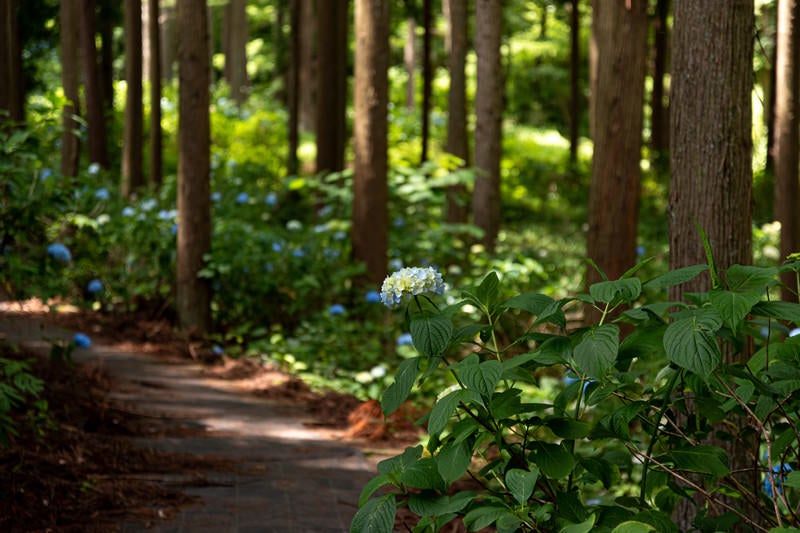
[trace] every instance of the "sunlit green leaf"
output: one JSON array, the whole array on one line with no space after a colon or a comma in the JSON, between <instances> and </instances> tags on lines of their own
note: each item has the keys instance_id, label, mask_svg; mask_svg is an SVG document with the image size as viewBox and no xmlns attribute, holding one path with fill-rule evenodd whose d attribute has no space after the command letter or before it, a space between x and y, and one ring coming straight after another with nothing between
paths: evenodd
<instances>
[{"instance_id":1,"label":"sunlit green leaf","mask_svg":"<svg viewBox=\"0 0 800 533\"><path fill-rule=\"evenodd\" d=\"M591 329L585 333L581 341L574 349L574 357L575 363L581 372L592 379L601 379L613 367L617 357L619 346L619 327L614 324L605 324L596 328Z\"/></svg>"}]
</instances>

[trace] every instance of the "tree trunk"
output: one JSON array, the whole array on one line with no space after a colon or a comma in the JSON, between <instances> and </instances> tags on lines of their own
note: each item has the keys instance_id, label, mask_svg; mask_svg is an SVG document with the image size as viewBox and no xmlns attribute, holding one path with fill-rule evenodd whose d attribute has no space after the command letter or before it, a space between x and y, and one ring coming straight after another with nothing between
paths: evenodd
<instances>
[{"instance_id":1,"label":"tree trunk","mask_svg":"<svg viewBox=\"0 0 800 533\"><path fill-rule=\"evenodd\" d=\"M466 3L456 0L443 0L447 29L446 46L450 79L448 98L447 138L445 151L461 159L465 166L469 166L469 142L467 130L466 79L465 71L467 48L468 16ZM456 185L448 187L446 218L447 223L462 224L467 222L469 213L468 194L465 185Z\"/></svg>"},{"instance_id":2,"label":"tree trunk","mask_svg":"<svg viewBox=\"0 0 800 533\"><path fill-rule=\"evenodd\" d=\"M80 67L79 62L79 28L77 2L66 0L60 3L60 25L62 84L65 98L67 102L62 109L62 123L63 127L61 153L61 171L64 176L76 176L79 168L80 150L79 124L74 117L80 115L79 106Z\"/></svg>"},{"instance_id":3,"label":"tree trunk","mask_svg":"<svg viewBox=\"0 0 800 533\"><path fill-rule=\"evenodd\" d=\"M175 11L172 6L164 5L159 23L161 31L161 78L166 82L170 82L173 78L173 70L177 48L177 41L175 37Z\"/></svg>"},{"instance_id":4,"label":"tree trunk","mask_svg":"<svg viewBox=\"0 0 800 533\"><path fill-rule=\"evenodd\" d=\"M317 3L318 73L318 85L316 101L316 141L317 145L316 164L316 172L336 172L344 169L344 155L347 136L346 119L347 79L347 61L348 43L347 39L348 17L348 0L324 0Z\"/></svg>"},{"instance_id":5,"label":"tree trunk","mask_svg":"<svg viewBox=\"0 0 800 533\"><path fill-rule=\"evenodd\" d=\"M702 227L709 239L718 269L725 269L734 264L749 264L752 257L752 136L752 112L751 107L754 11L753 0L708 0L704 2L676 2L674 6L673 59L671 86L671 133L670 161L671 173L670 209L670 268L677 268L707 262L696 225ZM731 472L743 471L737 477L745 487L757 487L752 463L753 457L758 457L757 442L748 442L734 434L730 440L712 443L724 448L729 455ZM691 527L697 510L690 502L682 501L673 517L681 531ZM679 300L683 292L710 290L710 281L707 275L672 289L671 300ZM738 428L738 435L747 434L745 421L727 419L727 423ZM727 363L747 355L725 351L723 358ZM729 502L742 509L742 503L737 500ZM719 431L731 433L722 426ZM743 509L748 514L756 511Z\"/></svg>"},{"instance_id":6,"label":"tree trunk","mask_svg":"<svg viewBox=\"0 0 800 533\"><path fill-rule=\"evenodd\" d=\"M21 39L19 19L19 0L5 0L0 7L0 75L2 79L0 91L0 110L8 113L7 117L0 113L0 122L7 118L13 123L19 124L24 122L24 100Z\"/></svg>"},{"instance_id":7,"label":"tree trunk","mask_svg":"<svg viewBox=\"0 0 800 533\"><path fill-rule=\"evenodd\" d=\"M298 160L299 128L299 112L300 66L300 27L301 21L300 16L301 4L300 0L291 0L290 9L290 51L288 95L288 141L287 174L292 175L297 175L299 169Z\"/></svg>"},{"instance_id":8,"label":"tree trunk","mask_svg":"<svg viewBox=\"0 0 800 533\"><path fill-rule=\"evenodd\" d=\"M421 164L425 163L428 159L428 149L430 133L430 118L431 104L432 82L433 74L431 60L431 42L433 29L432 26L432 15L431 0L423 0L423 28L424 32L423 47L423 65L422 116L421 147Z\"/></svg>"},{"instance_id":9,"label":"tree trunk","mask_svg":"<svg viewBox=\"0 0 800 533\"><path fill-rule=\"evenodd\" d=\"M406 88L405 105L408 110L415 110L416 92L416 81L415 77L416 69L416 57L417 53L416 40L416 19L412 16L406 17L407 29L407 34L403 50L404 65L407 78L406 81Z\"/></svg>"},{"instance_id":10,"label":"tree trunk","mask_svg":"<svg viewBox=\"0 0 800 533\"><path fill-rule=\"evenodd\" d=\"M157 190L161 186L163 179L162 171L163 163L162 141L161 112L161 50L159 22L160 18L159 0L148 0L148 26L150 58L149 68L150 90L150 103L151 107L150 118L150 152L149 181Z\"/></svg>"},{"instance_id":11,"label":"tree trunk","mask_svg":"<svg viewBox=\"0 0 800 533\"><path fill-rule=\"evenodd\" d=\"M616 279L635 264L640 190L642 133L647 39L647 0L633 0L628 4L620 0L595 0L592 5L592 44L596 49L594 53L596 77L591 88L594 131L594 142L588 216L587 254L607 275L609 279ZM587 324L598 321L600 313L591 306L586 306L585 320ZM589 265L586 276L587 287L603 278Z\"/></svg>"},{"instance_id":12,"label":"tree trunk","mask_svg":"<svg viewBox=\"0 0 800 533\"><path fill-rule=\"evenodd\" d=\"M390 2L386 0L355 0L355 30L356 38L355 57L354 124L354 161L352 227L352 252L355 259L366 264L368 282L378 287L387 273L388 237L387 124L390 15Z\"/></svg>"},{"instance_id":13,"label":"tree trunk","mask_svg":"<svg viewBox=\"0 0 800 533\"><path fill-rule=\"evenodd\" d=\"M101 0L98 12L97 24L100 36L101 49L100 50L100 62L98 74L103 104L104 108L109 112L114 109L114 84L113 86L114 70L113 65L115 57L113 47L114 38L113 37L114 27L118 20L118 10L119 8L117 0Z\"/></svg>"},{"instance_id":14,"label":"tree trunk","mask_svg":"<svg viewBox=\"0 0 800 533\"><path fill-rule=\"evenodd\" d=\"M126 98L124 136L122 163L122 179L120 193L123 198L127 198L144 185L143 168L143 111L142 66L142 5L141 0L125 0L125 50Z\"/></svg>"},{"instance_id":15,"label":"tree trunk","mask_svg":"<svg viewBox=\"0 0 800 533\"><path fill-rule=\"evenodd\" d=\"M250 90L248 81L246 47L249 38L248 23L246 9L246 0L230 0L226 6L224 23L226 28L224 33L226 37L225 58L225 76L230 88L231 96L239 106L246 100Z\"/></svg>"},{"instance_id":16,"label":"tree trunk","mask_svg":"<svg viewBox=\"0 0 800 533\"><path fill-rule=\"evenodd\" d=\"M177 0L179 80L178 182L177 284L176 289L176 302L179 324L184 331L195 331L201 334L209 332L211 325L210 302L210 289L208 281L197 276L204 265L203 256L210 251L211 226L209 173L210 169L210 141L209 92L210 76L207 11L205 0Z\"/></svg>"},{"instance_id":17,"label":"tree trunk","mask_svg":"<svg viewBox=\"0 0 800 533\"><path fill-rule=\"evenodd\" d=\"M662 167L669 144L668 131L668 108L665 102L665 93L664 78L667 71L668 41L668 28L669 0L656 0L656 15L654 19L653 76L653 85L651 99L651 133L650 146L653 152L654 163L658 167Z\"/></svg>"},{"instance_id":18,"label":"tree trunk","mask_svg":"<svg viewBox=\"0 0 800 533\"><path fill-rule=\"evenodd\" d=\"M580 4L579 0L571 0L570 5L570 89L569 112L569 138L570 144L569 159L570 165L574 167L577 163L577 157L579 145L580 110L581 106L580 85L580 63L581 59L580 48Z\"/></svg>"},{"instance_id":19,"label":"tree trunk","mask_svg":"<svg viewBox=\"0 0 800 533\"><path fill-rule=\"evenodd\" d=\"M302 131L311 132L315 130L316 91L317 87L316 66L316 0L298 0L300 4L300 43L299 60L300 64L299 97L299 127Z\"/></svg>"},{"instance_id":20,"label":"tree trunk","mask_svg":"<svg viewBox=\"0 0 800 533\"><path fill-rule=\"evenodd\" d=\"M500 223L500 165L502 145L503 88L504 84L501 59L502 3L495 0L476 0L475 29L476 27L475 46L477 57L477 86L475 98L476 125L475 140L475 164L477 173L473 191L472 211L475 225L483 231L482 243L490 253L494 251Z\"/></svg>"},{"instance_id":21,"label":"tree trunk","mask_svg":"<svg viewBox=\"0 0 800 533\"><path fill-rule=\"evenodd\" d=\"M109 160L106 142L107 137L102 94L95 41L95 0L80 0L80 18L81 56L82 60L88 136L88 149L90 162L97 163L103 168L109 169Z\"/></svg>"},{"instance_id":22,"label":"tree trunk","mask_svg":"<svg viewBox=\"0 0 800 533\"><path fill-rule=\"evenodd\" d=\"M800 90L800 81L798 69L798 60L800 56L800 30L799 26L800 8L799 0L778 0L778 21L776 78L774 157L775 184L774 207L775 220L781 223L781 237L780 250L783 258L800 250L800 177L798 173L800 143L798 127L798 98ZM797 283L795 273L787 272L782 277L782 298L787 301L797 301Z\"/></svg>"}]
</instances>

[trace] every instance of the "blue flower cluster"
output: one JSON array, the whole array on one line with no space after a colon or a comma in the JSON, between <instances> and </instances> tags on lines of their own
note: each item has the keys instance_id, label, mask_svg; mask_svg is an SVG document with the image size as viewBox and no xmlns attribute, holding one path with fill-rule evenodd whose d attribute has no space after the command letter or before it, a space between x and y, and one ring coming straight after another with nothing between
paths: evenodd
<instances>
[{"instance_id":1,"label":"blue flower cluster","mask_svg":"<svg viewBox=\"0 0 800 533\"><path fill-rule=\"evenodd\" d=\"M86 334L82 333L76 333L73 337L73 343L78 347L83 348L87 348L91 347L92 343L90 338Z\"/></svg>"},{"instance_id":2,"label":"blue flower cluster","mask_svg":"<svg viewBox=\"0 0 800 533\"><path fill-rule=\"evenodd\" d=\"M772 477L768 474L765 475L764 484L764 490L768 497L774 498L772 480L774 478L778 494L782 494L782 486L789 472L793 471L792 467L784 462L779 465L772 466Z\"/></svg>"},{"instance_id":3,"label":"blue flower cluster","mask_svg":"<svg viewBox=\"0 0 800 533\"><path fill-rule=\"evenodd\" d=\"M443 294L445 287L441 274L432 267L406 267L392 274L384 280L381 290L381 300L387 307L393 307L399 304L405 299L427 292L438 294Z\"/></svg>"},{"instance_id":4,"label":"blue flower cluster","mask_svg":"<svg viewBox=\"0 0 800 533\"><path fill-rule=\"evenodd\" d=\"M92 279L87 286L87 291L91 294L96 294L102 291L104 287L102 282L98 279Z\"/></svg>"},{"instance_id":5,"label":"blue flower cluster","mask_svg":"<svg viewBox=\"0 0 800 533\"><path fill-rule=\"evenodd\" d=\"M54 243L47 246L47 253L51 256L57 260L62 262L67 263L71 261L71 254L68 248L64 245L60 243Z\"/></svg>"},{"instance_id":6,"label":"blue flower cluster","mask_svg":"<svg viewBox=\"0 0 800 533\"><path fill-rule=\"evenodd\" d=\"M347 312L344 306L340 304L334 304L330 306L328 311L331 316L336 316L343 315Z\"/></svg>"}]
</instances>

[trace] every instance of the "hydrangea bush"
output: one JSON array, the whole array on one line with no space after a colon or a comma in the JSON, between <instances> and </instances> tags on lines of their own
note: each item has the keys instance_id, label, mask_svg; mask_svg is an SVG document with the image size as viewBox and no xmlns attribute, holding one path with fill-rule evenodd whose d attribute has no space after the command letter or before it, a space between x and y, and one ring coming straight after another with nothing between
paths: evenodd
<instances>
[{"instance_id":1,"label":"hydrangea bush","mask_svg":"<svg viewBox=\"0 0 800 533\"><path fill-rule=\"evenodd\" d=\"M377 476L364 487L350 531L376 533L393 531L397 507L406 507L420 520L408 530L435 533L456 518L462 520L469 532L492 526L498 531L627 532L678 531L671 518L678 502L687 499L696 513L695 526L702 531L730 530L735 525L754 531L796 531L800 524L800 475L796 474L800 428L800 336L789 335L800 322L800 305L774 298L781 271L800 271L798 257L779 267L733 266L719 273L712 263L679 269L646 280L637 277L641 264L619 279L592 284L589 293L560 299L532 292L510 295L494 271L450 305L439 304L440 278L428 272L419 278L409 269L387 277L381 300L391 305L406 301L404 320L418 354L404 361L380 401L387 416L405 402L414 388L445 372L453 385L440 391L424 421L428 433L423 443L379 464ZM685 301L643 300L643 294L658 294L700 276L711 276L711 291L685 295ZM603 318L588 326L570 325L567 318L576 305L600 309ZM523 319L528 327L518 337L503 340L497 333L499 323L508 315ZM747 467L733 466L726 443L741 446ZM457 483L465 477L482 485L482 490L462 490ZM556 395L541 394L556 382Z\"/></svg>"}]
</instances>

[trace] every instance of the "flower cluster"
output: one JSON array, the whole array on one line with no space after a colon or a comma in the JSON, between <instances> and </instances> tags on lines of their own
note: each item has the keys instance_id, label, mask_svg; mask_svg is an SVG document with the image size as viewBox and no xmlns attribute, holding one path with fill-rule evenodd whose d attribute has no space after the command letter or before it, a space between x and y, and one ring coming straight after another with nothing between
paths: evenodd
<instances>
[{"instance_id":1,"label":"flower cluster","mask_svg":"<svg viewBox=\"0 0 800 533\"><path fill-rule=\"evenodd\" d=\"M104 287L102 281L98 279L92 279L87 286L87 291L91 294L96 294L103 291Z\"/></svg>"},{"instance_id":2,"label":"flower cluster","mask_svg":"<svg viewBox=\"0 0 800 533\"><path fill-rule=\"evenodd\" d=\"M73 337L73 343L78 347L83 348L87 348L91 347L92 343L90 338L86 334L82 333L76 333Z\"/></svg>"},{"instance_id":3,"label":"flower cluster","mask_svg":"<svg viewBox=\"0 0 800 533\"><path fill-rule=\"evenodd\" d=\"M778 494L782 494L783 483L786 479L788 473L793 471L792 467L784 462L779 465L772 466L772 477L768 474L765 475L764 484L764 491L770 498L774 497L772 482L774 478Z\"/></svg>"},{"instance_id":4,"label":"flower cluster","mask_svg":"<svg viewBox=\"0 0 800 533\"><path fill-rule=\"evenodd\" d=\"M445 287L441 274L432 267L406 267L392 274L384 280L381 291L381 300L386 306L393 307L399 304L406 298L428 292L443 294Z\"/></svg>"},{"instance_id":5,"label":"flower cluster","mask_svg":"<svg viewBox=\"0 0 800 533\"><path fill-rule=\"evenodd\" d=\"M60 243L54 243L47 246L47 253L51 256L57 260L62 262L67 263L71 261L71 254L68 248L64 245Z\"/></svg>"}]
</instances>

